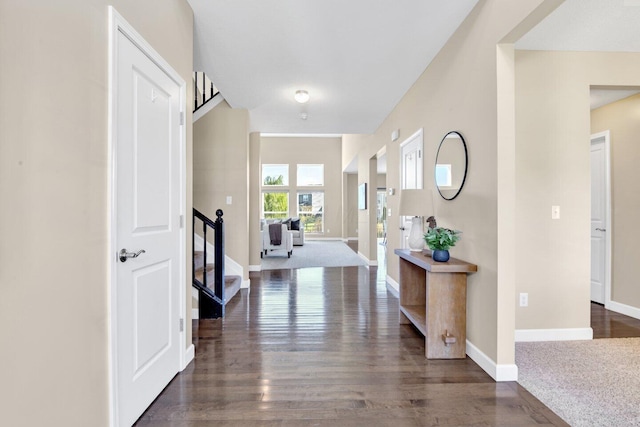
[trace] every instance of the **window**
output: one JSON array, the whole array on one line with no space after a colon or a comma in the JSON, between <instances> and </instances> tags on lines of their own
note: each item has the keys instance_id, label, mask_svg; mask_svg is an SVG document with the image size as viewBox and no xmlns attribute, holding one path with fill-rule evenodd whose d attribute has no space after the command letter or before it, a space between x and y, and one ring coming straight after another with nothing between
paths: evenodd
<instances>
[{"instance_id":1,"label":"window","mask_svg":"<svg viewBox=\"0 0 640 427\"><path fill-rule=\"evenodd\" d=\"M324 232L323 210L324 210L324 192L318 191L314 192L298 192L298 206L297 211L302 223L304 223L304 228L305 232L316 233L320 233Z\"/></svg>"},{"instance_id":2,"label":"window","mask_svg":"<svg viewBox=\"0 0 640 427\"><path fill-rule=\"evenodd\" d=\"M324 164L297 164L297 186L324 186Z\"/></svg>"},{"instance_id":3,"label":"window","mask_svg":"<svg viewBox=\"0 0 640 427\"><path fill-rule=\"evenodd\" d=\"M289 210L289 192L263 192L263 218L267 219L280 218L287 218Z\"/></svg>"},{"instance_id":4,"label":"window","mask_svg":"<svg viewBox=\"0 0 640 427\"><path fill-rule=\"evenodd\" d=\"M440 187L448 187L452 185L452 164L436 164L435 171L435 177L436 185Z\"/></svg>"},{"instance_id":5,"label":"window","mask_svg":"<svg viewBox=\"0 0 640 427\"><path fill-rule=\"evenodd\" d=\"M289 186L289 172L287 164L262 164L262 180L263 186Z\"/></svg>"}]
</instances>

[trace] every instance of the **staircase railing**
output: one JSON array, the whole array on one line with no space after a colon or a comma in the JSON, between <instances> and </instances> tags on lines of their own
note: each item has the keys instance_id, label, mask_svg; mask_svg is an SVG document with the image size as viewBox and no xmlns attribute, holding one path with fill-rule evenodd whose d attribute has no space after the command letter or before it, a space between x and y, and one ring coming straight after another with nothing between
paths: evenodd
<instances>
[{"instance_id":1,"label":"staircase railing","mask_svg":"<svg viewBox=\"0 0 640 427\"><path fill-rule=\"evenodd\" d=\"M197 111L200 108L210 101L219 94L219 90L215 86L209 78L207 78L204 72L194 72L194 108L193 112Z\"/></svg>"},{"instance_id":2,"label":"staircase railing","mask_svg":"<svg viewBox=\"0 0 640 427\"><path fill-rule=\"evenodd\" d=\"M193 286L197 288L199 292L199 318L213 318L224 317L225 311L225 261L224 238L224 229L223 212L220 208L216 212L217 220L212 220L194 208L193 211L193 229L195 234L196 228L196 220L200 220L202 224L203 252L203 267L202 282L196 276L195 247L195 240L192 245L193 260L192 267ZM209 228L214 234L214 281L212 288L208 282L207 271L208 258L207 243L207 232Z\"/></svg>"}]
</instances>

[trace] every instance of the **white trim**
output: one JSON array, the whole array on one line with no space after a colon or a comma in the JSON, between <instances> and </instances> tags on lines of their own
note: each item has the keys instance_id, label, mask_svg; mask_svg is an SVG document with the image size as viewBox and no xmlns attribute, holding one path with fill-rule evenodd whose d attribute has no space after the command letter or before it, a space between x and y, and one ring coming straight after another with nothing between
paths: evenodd
<instances>
[{"instance_id":1,"label":"white trim","mask_svg":"<svg viewBox=\"0 0 640 427\"><path fill-rule=\"evenodd\" d=\"M258 272L262 271L261 265L249 265L249 272Z\"/></svg>"},{"instance_id":2,"label":"white trim","mask_svg":"<svg viewBox=\"0 0 640 427\"><path fill-rule=\"evenodd\" d=\"M188 365L195 357L195 345L191 344L186 348L184 356L184 360L185 362L182 367L181 371L185 369Z\"/></svg>"},{"instance_id":3,"label":"white trim","mask_svg":"<svg viewBox=\"0 0 640 427\"><path fill-rule=\"evenodd\" d=\"M611 266L612 260L612 225L611 218L612 214L611 199L611 171L610 148L610 130L592 134L590 138L590 146L597 140L604 139L605 163L605 230L606 228L605 237L605 279L604 287L605 307L611 303L611 284L612 270Z\"/></svg>"},{"instance_id":4,"label":"white trim","mask_svg":"<svg viewBox=\"0 0 640 427\"><path fill-rule=\"evenodd\" d=\"M419 152L422 159L424 160L424 141L423 128L419 128L416 132L407 138L401 143L399 145L399 152L400 156L399 160L400 180L400 190L402 190L404 185L404 179L403 174L404 172L402 151L405 146L410 143L415 139L419 139ZM422 162L417 162L420 166L419 170L418 189L424 189L424 161Z\"/></svg>"},{"instance_id":5,"label":"white trim","mask_svg":"<svg viewBox=\"0 0 640 427\"><path fill-rule=\"evenodd\" d=\"M387 275L386 276L386 282L387 288L395 297L399 299L399 283L394 280L391 276Z\"/></svg>"},{"instance_id":6,"label":"white trim","mask_svg":"<svg viewBox=\"0 0 640 427\"><path fill-rule=\"evenodd\" d=\"M309 238L310 233L305 233L305 241L342 241L344 240L340 237L316 237L312 235Z\"/></svg>"},{"instance_id":7,"label":"white trim","mask_svg":"<svg viewBox=\"0 0 640 427\"><path fill-rule=\"evenodd\" d=\"M108 82L108 160L109 177L108 182L108 232L109 236L107 256L109 292L108 297L108 319L109 419L109 426L116 427L118 423L117 340L117 308L114 304L117 300L117 266L116 245L117 238L116 173L116 157L117 114L115 110L117 103L117 66L118 45L117 40L119 31L125 36L180 87L180 105L182 110L186 105L186 83L176 71L162 57L112 6L108 6L109 23ZM186 227L181 227L180 232L180 257L178 314L180 319L186 320ZM186 123L180 126L180 181L179 210L181 215L185 215L186 209ZM186 329L179 333L179 370L183 369L191 360L188 355L189 349L185 347Z\"/></svg>"},{"instance_id":8,"label":"white trim","mask_svg":"<svg viewBox=\"0 0 640 427\"><path fill-rule=\"evenodd\" d=\"M241 285L241 289L250 289L250 283L251 283L250 279L243 279Z\"/></svg>"},{"instance_id":9,"label":"white trim","mask_svg":"<svg viewBox=\"0 0 640 427\"><path fill-rule=\"evenodd\" d=\"M377 266L378 264L378 262L377 261L368 259L364 254L358 251L357 254L360 258L361 258L366 262L368 266Z\"/></svg>"},{"instance_id":10,"label":"white trim","mask_svg":"<svg viewBox=\"0 0 640 427\"><path fill-rule=\"evenodd\" d=\"M500 382L507 381L517 381L518 377L518 367L514 364L498 364L467 339L466 342L466 354L488 374L496 381Z\"/></svg>"},{"instance_id":11,"label":"white trim","mask_svg":"<svg viewBox=\"0 0 640 427\"><path fill-rule=\"evenodd\" d=\"M267 137L265 138L274 137L282 138L287 137L291 137L302 138L306 137L311 138L311 137L316 138L342 138L343 134L305 134L293 133L289 134L281 133L261 133L260 137Z\"/></svg>"},{"instance_id":12,"label":"white trim","mask_svg":"<svg viewBox=\"0 0 640 427\"><path fill-rule=\"evenodd\" d=\"M225 100L221 93L218 93L212 100L207 102L206 104L193 113L192 119L192 123L194 123L214 108L218 105Z\"/></svg>"},{"instance_id":13,"label":"white trim","mask_svg":"<svg viewBox=\"0 0 640 427\"><path fill-rule=\"evenodd\" d=\"M605 306L606 309L631 317L638 319L640 319L640 308L638 308L621 303L613 301L609 301Z\"/></svg>"},{"instance_id":14,"label":"white trim","mask_svg":"<svg viewBox=\"0 0 640 427\"><path fill-rule=\"evenodd\" d=\"M592 328L567 328L563 329L523 329L515 330L515 342L529 342L552 341L562 341L585 340L589 340L593 339L593 332Z\"/></svg>"},{"instance_id":15,"label":"white trim","mask_svg":"<svg viewBox=\"0 0 640 427\"><path fill-rule=\"evenodd\" d=\"M399 144L399 152L398 150L399 158L399 183L400 193L405 186L404 165L404 160L403 151L404 147L410 143L415 139L419 141L418 148L422 161L418 162L419 167L417 172L419 175L416 189L424 189L424 137L423 128L419 128L419 129ZM397 215L399 226L402 231L400 233L400 244L402 248L408 249L408 243L404 233L405 233L406 216L401 215Z\"/></svg>"}]
</instances>

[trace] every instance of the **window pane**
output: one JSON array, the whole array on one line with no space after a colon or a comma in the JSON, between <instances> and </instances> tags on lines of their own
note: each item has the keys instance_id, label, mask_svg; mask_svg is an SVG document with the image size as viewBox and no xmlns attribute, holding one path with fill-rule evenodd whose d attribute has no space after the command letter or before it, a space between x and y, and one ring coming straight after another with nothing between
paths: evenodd
<instances>
[{"instance_id":1,"label":"window pane","mask_svg":"<svg viewBox=\"0 0 640 427\"><path fill-rule=\"evenodd\" d=\"M298 193L298 215L304 224L304 228L305 232L316 233L320 233L324 232L323 216L324 204L324 192L305 192L301 193Z\"/></svg>"},{"instance_id":2,"label":"window pane","mask_svg":"<svg viewBox=\"0 0 640 427\"><path fill-rule=\"evenodd\" d=\"M288 218L289 194L286 192L263 192L263 218L267 219L276 218Z\"/></svg>"},{"instance_id":3,"label":"window pane","mask_svg":"<svg viewBox=\"0 0 640 427\"><path fill-rule=\"evenodd\" d=\"M436 185L440 187L446 186L452 186L452 179L451 164L436 164L435 171L435 177Z\"/></svg>"},{"instance_id":4,"label":"window pane","mask_svg":"<svg viewBox=\"0 0 640 427\"><path fill-rule=\"evenodd\" d=\"M297 186L324 186L324 164L299 164L297 167Z\"/></svg>"},{"instance_id":5,"label":"window pane","mask_svg":"<svg viewBox=\"0 0 640 427\"><path fill-rule=\"evenodd\" d=\"M263 186L289 186L289 176L288 165L284 164L263 164L262 167Z\"/></svg>"}]
</instances>

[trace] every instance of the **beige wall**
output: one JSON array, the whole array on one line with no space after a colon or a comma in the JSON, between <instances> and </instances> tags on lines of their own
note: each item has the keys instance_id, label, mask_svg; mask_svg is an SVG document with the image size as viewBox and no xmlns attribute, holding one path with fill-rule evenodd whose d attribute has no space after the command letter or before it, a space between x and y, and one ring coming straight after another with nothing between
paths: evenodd
<instances>
[{"instance_id":1,"label":"beige wall","mask_svg":"<svg viewBox=\"0 0 640 427\"><path fill-rule=\"evenodd\" d=\"M517 225L516 292L529 292L529 307L516 307L516 329L583 328L590 327L590 134L589 85L640 85L640 54L609 53L516 51L516 182L517 192L516 205ZM551 205L560 205L560 220L551 220Z\"/></svg>"},{"instance_id":2,"label":"beige wall","mask_svg":"<svg viewBox=\"0 0 640 427\"><path fill-rule=\"evenodd\" d=\"M305 233L305 237L336 238L342 238L342 172L341 161L342 145L341 138L303 137L262 137L261 160L262 164L289 164L289 186L284 188L290 190L289 203L289 216L297 216L297 192L303 190L320 190L320 187L298 187L296 182L297 164L324 164L324 174L325 184L323 189L324 193L324 233Z\"/></svg>"},{"instance_id":3,"label":"beige wall","mask_svg":"<svg viewBox=\"0 0 640 427\"><path fill-rule=\"evenodd\" d=\"M597 109L591 112L591 134L609 130L611 141L611 190L612 212L611 224L612 254L612 300L640 309L640 289L637 285L638 277L635 267L636 260L640 259L640 232L637 224L640 217L640 192L638 187L640 180L638 169L640 162L640 147L638 143L640 136L640 95L636 95Z\"/></svg>"},{"instance_id":4,"label":"beige wall","mask_svg":"<svg viewBox=\"0 0 640 427\"><path fill-rule=\"evenodd\" d=\"M357 203L358 199L358 174L345 174L346 180L346 194L347 192L346 202L343 209L346 220L346 231L345 238L357 238L358 234L358 207Z\"/></svg>"},{"instance_id":5,"label":"beige wall","mask_svg":"<svg viewBox=\"0 0 640 427\"><path fill-rule=\"evenodd\" d=\"M526 1L489 0L480 2L435 59L373 135L346 135L343 140L346 146L343 151L352 157L342 161L347 165L355 155L368 159L386 145L387 165L387 187L399 189L399 145L406 137L390 143L390 136L393 130L400 129L400 135L409 136L422 127L424 131L424 187L433 190L438 224L462 230L464 236L452 251L452 255L477 264L478 272L469 276L467 307L467 337L480 351L499 364L510 364L514 363L513 334L501 334L498 342L498 318L503 328L514 329L513 313L515 301L510 296L498 306L499 294L513 295L513 281L503 280L498 284L499 270L508 266L498 263L498 168L513 169L513 158L510 165L498 162L498 108L498 68L497 45L540 6L548 2ZM433 180L433 167L438 144L445 134L452 130L459 130L467 141L470 165L466 183L460 195L454 201L445 201L438 197ZM400 246L398 219L399 190L386 199L392 214L388 219L387 237L389 248L394 249ZM398 256L388 256L387 271L393 280L398 280ZM359 229L359 246L369 246L369 234ZM513 145L513 138L504 137Z\"/></svg>"},{"instance_id":6,"label":"beige wall","mask_svg":"<svg viewBox=\"0 0 640 427\"><path fill-rule=\"evenodd\" d=\"M244 279L248 279L249 265L249 248L247 244L249 240L249 118L248 111L244 109L233 109L224 101L193 124L193 206L212 219L216 218L215 213L218 208L224 211L225 235L225 253L244 268ZM232 204L226 204L227 196L232 198Z\"/></svg>"},{"instance_id":7,"label":"beige wall","mask_svg":"<svg viewBox=\"0 0 640 427\"><path fill-rule=\"evenodd\" d=\"M0 236L0 335L3 345L0 361L3 371L0 399L2 403L2 424L14 426L107 426L109 416L108 373L109 283L109 213L108 82L108 4L112 4L188 83L187 99L191 99L192 47L193 21L191 9L185 0L143 0L137 1L61 0L54 3L43 1L0 2ZM191 162L187 160L187 211L191 210ZM191 128L187 126L187 158L191 160ZM187 108L187 124L192 121ZM190 331L185 346L191 342Z\"/></svg>"},{"instance_id":8,"label":"beige wall","mask_svg":"<svg viewBox=\"0 0 640 427\"><path fill-rule=\"evenodd\" d=\"M249 171L250 175L249 188L249 246L250 250L249 257L249 262L250 266L254 266L253 269L258 270L261 263L260 255L262 248L262 240L259 226L261 218L261 162L260 158L261 144L261 137L259 132L252 132L250 135L249 149L250 163Z\"/></svg>"}]
</instances>

